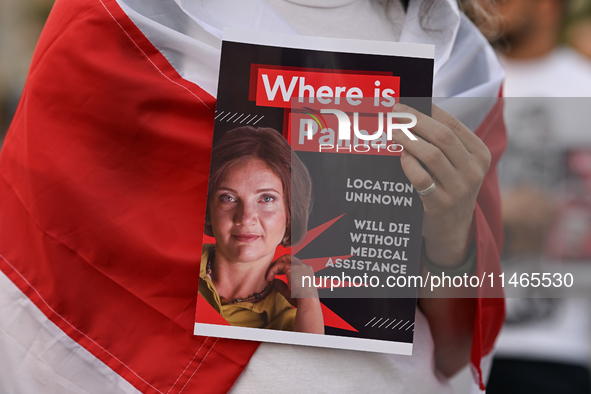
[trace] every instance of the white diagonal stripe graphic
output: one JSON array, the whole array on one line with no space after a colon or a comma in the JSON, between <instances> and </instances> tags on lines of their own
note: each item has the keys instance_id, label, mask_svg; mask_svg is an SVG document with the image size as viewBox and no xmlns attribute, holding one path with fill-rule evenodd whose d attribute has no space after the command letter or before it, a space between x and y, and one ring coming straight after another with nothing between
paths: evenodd
<instances>
[{"instance_id":1,"label":"white diagonal stripe graphic","mask_svg":"<svg viewBox=\"0 0 591 394\"><path fill-rule=\"evenodd\" d=\"M384 328L386 329L396 321L396 319L394 319Z\"/></svg>"},{"instance_id":2,"label":"white diagonal stripe graphic","mask_svg":"<svg viewBox=\"0 0 591 394\"><path fill-rule=\"evenodd\" d=\"M227 117L230 113L229 111L228 114L227 112L225 116L224 114L224 117L220 119L220 121L224 121L222 120Z\"/></svg>"}]
</instances>

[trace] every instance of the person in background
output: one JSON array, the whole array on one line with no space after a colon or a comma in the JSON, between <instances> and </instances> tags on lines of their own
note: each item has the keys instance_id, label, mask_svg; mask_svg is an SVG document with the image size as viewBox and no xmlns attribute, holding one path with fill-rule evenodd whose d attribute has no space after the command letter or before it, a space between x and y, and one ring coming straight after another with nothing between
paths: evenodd
<instances>
[{"instance_id":1,"label":"person in background","mask_svg":"<svg viewBox=\"0 0 591 394\"><path fill-rule=\"evenodd\" d=\"M560 209L552 195L563 187L565 153L575 145L584 143L586 138L582 129L559 127L559 122L566 114L558 108L573 107L573 99L547 99L553 97L583 97L591 95L591 62L570 48L560 45L559 39L568 3L563 0L507 0L498 3L500 18L500 35L491 39L507 72L503 95L507 97L505 112L509 139L507 151L499 165L505 233L504 266L508 272L526 272L531 269L539 271L539 263L547 254L546 243ZM586 299L564 298L537 298L529 293L520 298L507 298L507 320L498 341L487 393L587 393L591 390L588 360L590 350L589 331L589 303Z\"/></svg>"},{"instance_id":2,"label":"person in background","mask_svg":"<svg viewBox=\"0 0 591 394\"><path fill-rule=\"evenodd\" d=\"M504 97L586 97L591 95L591 62L571 48L561 45L560 40L564 17L568 6L569 0L508 0L498 2L500 34L491 41L497 50L507 75L503 90Z\"/></svg>"}]
</instances>

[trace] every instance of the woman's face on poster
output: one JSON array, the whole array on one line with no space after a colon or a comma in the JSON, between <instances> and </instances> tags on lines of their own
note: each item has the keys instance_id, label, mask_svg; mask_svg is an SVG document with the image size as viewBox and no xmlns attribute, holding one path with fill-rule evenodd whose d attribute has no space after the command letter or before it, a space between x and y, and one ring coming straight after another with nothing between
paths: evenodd
<instances>
[{"instance_id":1,"label":"woman's face on poster","mask_svg":"<svg viewBox=\"0 0 591 394\"><path fill-rule=\"evenodd\" d=\"M210 214L212 231L216 241L216 251L232 262L251 262L267 258L271 260L279 243L283 240L286 231L287 217L282 181L263 161L257 158L251 158L246 161L237 163L232 166L222 180L218 189L213 193L210 204Z\"/></svg>"}]
</instances>

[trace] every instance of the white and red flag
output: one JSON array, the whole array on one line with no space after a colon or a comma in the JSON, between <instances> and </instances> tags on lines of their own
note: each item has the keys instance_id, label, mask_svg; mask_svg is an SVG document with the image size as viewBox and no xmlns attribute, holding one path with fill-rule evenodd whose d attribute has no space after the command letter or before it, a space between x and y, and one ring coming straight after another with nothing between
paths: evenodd
<instances>
[{"instance_id":1,"label":"white and red flag","mask_svg":"<svg viewBox=\"0 0 591 394\"><path fill-rule=\"evenodd\" d=\"M38 44L23 95L0 155L0 391L11 393L225 393L230 389L256 349L259 343L193 336L194 318L213 124L221 32L223 26L286 32L292 31L262 0L247 5L240 1L194 2L192 9L183 2L95 0L57 0ZM498 193L494 167L505 145L500 103L482 110L460 110L456 115L467 123L481 124L477 132L490 148L495 161L482 189L475 216L480 272L498 270L501 230ZM457 19L451 36L438 36L450 42L436 50L435 95L497 96L502 73L488 52L479 58L453 56L458 46L482 53L482 44L475 44ZM475 323L472 363L478 370L482 356L490 352L504 316L503 300L485 297L479 300L478 318ZM460 79L470 82L463 70L481 70L473 62L483 62L490 66L476 83L455 89ZM401 39L426 41L409 33Z\"/></svg>"}]
</instances>

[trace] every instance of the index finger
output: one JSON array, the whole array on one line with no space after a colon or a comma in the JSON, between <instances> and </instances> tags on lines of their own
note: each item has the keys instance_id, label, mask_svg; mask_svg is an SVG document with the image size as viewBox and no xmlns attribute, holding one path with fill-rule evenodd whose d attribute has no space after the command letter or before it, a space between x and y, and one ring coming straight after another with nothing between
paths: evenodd
<instances>
[{"instance_id":1,"label":"index finger","mask_svg":"<svg viewBox=\"0 0 591 394\"><path fill-rule=\"evenodd\" d=\"M467 162L466 158L468 154L477 158L482 167L486 167L488 151L484 142L462 123L453 116L432 103L432 115L431 117L411 107L399 103L394 106L396 111L405 111L411 113L417 117L417 125L411 130L441 150L455 168L463 168ZM404 147L414 154L412 144L408 143Z\"/></svg>"},{"instance_id":2,"label":"index finger","mask_svg":"<svg viewBox=\"0 0 591 394\"><path fill-rule=\"evenodd\" d=\"M432 103L432 117L449 128L463 144L467 151L473 154L478 154L485 146L484 142L467 127L456 118L436 105Z\"/></svg>"},{"instance_id":3,"label":"index finger","mask_svg":"<svg viewBox=\"0 0 591 394\"><path fill-rule=\"evenodd\" d=\"M291 264L289 260L281 259L276 260L273 265L271 265L267 274L266 281L270 281L274 279L276 275L284 274L289 275L291 271Z\"/></svg>"},{"instance_id":4,"label":"index finger","mask_svg":"<svg viewBox=\"0 0 591 394\"><path fill-rule=\"evenodd\" d=\"M405 150L417 157L420 158L428 151L433 151L435 147L445 156L452 166L457 168L461 166L469 152L467 150L456 134L444 123L413 108L397 102L393 109L398 112L406 112L413 115L418 119L416 124L411 131L421 137L416 141L411 141L403 132L397 132L394 138L396 142L402 144Z\"/></svg>"}]
</instances>

